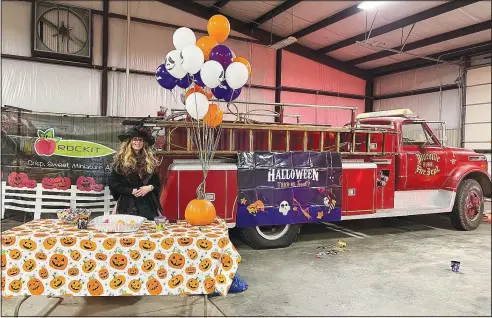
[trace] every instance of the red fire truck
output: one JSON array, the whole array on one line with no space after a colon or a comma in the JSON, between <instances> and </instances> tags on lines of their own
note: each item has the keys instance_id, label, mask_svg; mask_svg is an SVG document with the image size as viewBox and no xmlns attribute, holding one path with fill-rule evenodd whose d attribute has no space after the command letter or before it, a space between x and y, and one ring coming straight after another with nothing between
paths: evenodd
<instances>
[{"instance_id":1,"label":"red fire truck","mask_svg":"<svg viewBox=\"0 0 492 318\"><path fill-rule=\"evenodd\" d=\"M225 219L233 227L238 227L246 243L257 249L288 246L295 240L303 223L404 216L437 213L450 213L452 226L460 230L474 230L481 224L484 207L484 197L491 197L491 179L488 173L486 157L471 150L444 146L441 138L431 130L429 122L418 118L409 109L381 112L363 113L353 117L351 122L343 127L332 127L309 125L245 123L223 123L222 137L213 163L207 178L207 198L214 203L218 217ZM145 125L152 126L163 140L158 151L163 160L160 169L164 186L161 197L164 213L168 219L183 219L187 203L196 197L195 190L202 180L201 166L196 158L191 140L191 123L184 121L162 121L148 118ZM265 178L275 175L281 179L299 177L306 180L283 182L277 182L270 187L265 183L255 188L256 199L252 198L241 184L248 184L252 169L247 167L242 170L240 160L248 154L275 157L280 157L287 153L310 155L329 154L331 167L318 166L319 172L306 166L298 169L290 166L284 171L270 167L263 169ZM322 195L296 194L300 189L277 189L284 184L305 189L304 193L312 193L305 185L313 187ZM289 199L283 199L279 191L288 192ZM317 179L320 173L328 178L321 181Z\"/></svg>"}]
</instances>

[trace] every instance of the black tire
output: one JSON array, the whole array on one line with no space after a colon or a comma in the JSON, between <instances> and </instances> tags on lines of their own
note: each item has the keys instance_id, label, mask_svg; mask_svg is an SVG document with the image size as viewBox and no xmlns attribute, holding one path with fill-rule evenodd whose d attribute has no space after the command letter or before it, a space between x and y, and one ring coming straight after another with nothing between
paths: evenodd
<instances>
[{"instance_id":1,"label":"black tire","mask_svg":"<svg viewBox=\"0 0 492 318\"><path fill-rule=\"evenodd\" d=\"M475 230L479 226L482 221L484 209L484 200L482 188L476 180L472 179L466 179L460 183L457 193L454 206L450 216L452 225L457 229L466 231ZM476 209L478 213L472 217L467 214L467 196L469 199L469 196L474 196L478 197L480 201L476 204L479 205Z\"/></svg>"},{"instance_id":2,"label":"black tire","mask_svg":"<svg viewBox=\"0 0 492 318\"><path fill-rule=\"evenodd\" d=\"M279 231L276 231L277 235L271 235L271 238L265 238L269 236L263 231L261 227L252 227L240 228L241 236L242 240L251 247L255 249L265 249L280 248L289 246L296 240L298 235L300 231L300 224L291 224L289 225L271 226Z\"/></svg>"}]
</instances>

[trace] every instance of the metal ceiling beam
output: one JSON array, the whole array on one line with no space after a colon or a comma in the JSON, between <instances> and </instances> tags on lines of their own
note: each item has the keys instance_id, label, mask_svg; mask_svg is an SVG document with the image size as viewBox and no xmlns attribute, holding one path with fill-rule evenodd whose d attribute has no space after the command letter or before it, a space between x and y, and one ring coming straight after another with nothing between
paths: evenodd
<instances>
[{"instance_id":1,"label":"metal ceiling beam","mask_svg":"<svg viewBox=\"0 0 492 318\"><path fill-rule=\"evenodd\" d=\"M226 5L231 1L229 0L220 0L216 2L215 2L213 6L212 6L215 12L216 13L217 13Z\"/></svg>"},{"instance_id":2,"label":"metal ceiling beam","mask_svg":"<svg viewBox=\"0 0 492 318\"><path fill-rule=\"evenodd\" d=\"M478 0L462 0L449 1L443 4L421 12L415 14L371 30L371 37L375 37L424 20L455 10L473 3L478 2ZM355 36L351 37L341 41L319 49L318 52L325 54L356 43L358 41L363 41L367 38L365 32Z\"/></svg>"},{"instance_id":3,"label":"metal ceiling beam","mask_svg":"<svg viewBox=\"0 0 492 318\"><path fill-rule=\"evenodd\" d=\"M158 21L145 19L136 17L130 17L131 22L135 22L145 24L153 25L173 29L177 29L182 26L162 22ZM109 18L124 20L126 21L127 17L126 15L109 12ZM240 41L251 42L257 43L257 40L251 39L235 36L230 35L229 38ZM189 28L196 33L208 35L207 30L202 30L194 28ZM103 16L103 11L91 9L91 13Z\"/></svg>"},{"instance_id":4,"label":"metal ceiling beam","mask_svg":"<svg viewBox=\"0 0 492 318\"><path fill-rule=\"evenodd\" d=\"M271 10L253 21L249 23L251 29L253 29L257 28L262 24L286 11L302 1L303 0L287 0L280 4L279 6L275 7Z\"/></svg>"},{"instance_id":5,"label":"metal ceiling beam","mask_svg":"<svg viewBox=\"0 0 492 318\"><path fill-rule=\"evenodd\" d=\"M343 62L324 54L319 54L314 50L296 43L295 43L282 49L320 63L354 76L364 79L372 78L369 72ZM222 14L228 18L232 30L257 39L260 44L269 45L278 42L284 38L266 31L259 28L252 30L248 24L224 14ZM214 14L212 9L195 2L156 0L162 3L201 18L207 20Z\"/></svg>"},{"instance_id":6,"label":"metal ceiling beam","mask_svg":"<svg viewBox=\"0 0 492 318\"><path fill-rule=\"evenodd\" d=\"M386 75L433 65L438 64L435 62L418 58L410 60L396 63L372 69L368 70L376 77L382 76ZM483 42L438 53L430 55L428 57L449 61L466 55L473 54L488 52L492 49L492 41Z\"/></svg>"},{"instance_id":7,"label":"metal ceiling beam","mask_svg":"<svg viewBox=\"0 0 492 318\"><path fill-rule=\"evenodd\" d=\"M298 39L307 35L315 32L323 28L345 19L362 11L362 10L357 8L358 5L355 5L317 22L311 25L292 34L291 36L298 38Z\"/></svg>"},{"instance_id":8,"label":"metal ceiling beam","mask_svg":"<svg viewBox=\"0 0 492 318\"><path fill-rule=\"evenodd\" d=\"M431 37L416 41L408 43L403 47L403 51L408 51L439 43L460 37L483 31L490 29L492 29L492 20L479 23L469 26L455 30L439 34ZM383 51L353 59L345 62L350 64L355 65L367 62L394 55L399 53L390 51L386 51L383 49L381 50ZM400 51L402 50L402 46L398 46L391 49Z\"/></svg>"},{"instance_id":9,"label":"metal ceiling beam","mask_svg":"<svg viewBox=\"0 0 492 318\"><path fill-rule=\"evenodd\" d=\"M404 97L418 95L431 93L445 91L450 90L457 89L460 87L456 84L445 84L445 85L420 89L413 90L409 91L398 92L384 95L374 96L374 100L379 100L395 98L400 97Z\"/></svg>"}]
</instances>

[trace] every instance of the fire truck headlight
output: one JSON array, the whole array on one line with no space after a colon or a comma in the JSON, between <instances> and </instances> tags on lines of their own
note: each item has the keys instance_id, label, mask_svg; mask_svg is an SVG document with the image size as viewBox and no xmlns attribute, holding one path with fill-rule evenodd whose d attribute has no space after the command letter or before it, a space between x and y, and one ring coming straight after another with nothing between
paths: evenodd
<instances>
[{"instance_id":1,"label":"fire truck headlight","mask_svg":"<svg viewBox=\"0 0 492 318\"><path fill-rule=\"evenodd\" d=\"M476 155L472 156L469 156L468 159L470 161L483 161L487 162L487 159L485 155Z\"/></svg>"}]
</instances>

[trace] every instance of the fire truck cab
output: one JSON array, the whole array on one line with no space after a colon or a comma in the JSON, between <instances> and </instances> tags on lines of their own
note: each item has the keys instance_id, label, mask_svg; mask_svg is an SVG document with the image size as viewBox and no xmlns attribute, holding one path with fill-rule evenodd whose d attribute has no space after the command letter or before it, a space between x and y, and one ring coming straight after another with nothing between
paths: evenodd
<instances>
[{"instance_id":1,"label":"fire truck cab","mask_svg":"<svg viewBox=\"0 0 492 318\"><path fill-rule=\"evenodd\" d=\"M338 217L329 221L405 216L410 215L440 213L450 213L452 226L460 230L474 230L481 224L484 207L484 197L491 197L491 179L488 173L486 157L471 150L444 146L444 132L438 136L430 127L430 122L420 119L409 110L399 110L359 114L352 123L340 128L334 128L306 126L272 125L266 127L249 125L249 151L296 152L321 152L326 151L340 154L341 170L333 175L340 187L333 189L340 213ZM233 227L238 227L245 242L255 248L272 248L288 246L296 239L302 224L323 221L324 219L309 216L309 211L305 212L306 220L294 217L284 221L280 214L286 215L295 206L291 201L288 211L278 201L272 211L277 215L269 219L263 213L267 202L252 202L241 211L241 201L246 202L238 192L239 174L237 154L241 152L229 144L225 146L232 156L227 160L219 160L211 166L207 181L207 196L215 205L218 217L225 219ZM183 219L186 204L194 198L196 188L201 181L200 164L195 160L174 160L160 169L167 179L161 198L165 215L171 219ZM265 134L268 140L262 149L262 142L252 142L254 128L270 130ZM230 126L231 140L242 140L234 136L234 126ZM274 140L277 132L286 137L278 142ZM277 149L279 144L284 144L284 149ZM294 138L298 131L300 139Z\"/></svg>"}]
</instances>

